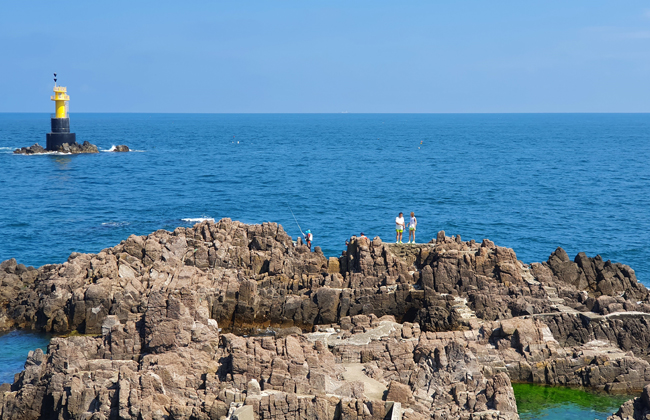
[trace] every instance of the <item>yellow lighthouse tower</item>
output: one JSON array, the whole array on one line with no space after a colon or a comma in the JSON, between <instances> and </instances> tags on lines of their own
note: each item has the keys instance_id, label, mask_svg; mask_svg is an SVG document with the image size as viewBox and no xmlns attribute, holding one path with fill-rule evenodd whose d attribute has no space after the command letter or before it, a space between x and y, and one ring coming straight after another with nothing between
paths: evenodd
<instances>
[{"instance_id":1,"label":"yellow lighthouse tower","mask_svg":"<svg viewBox=\"0 0 650 420\"><path fill-rule=\"evenodd\" d=\"M55 84L53 90L54 94L50 99L55 102L55 114L52 115L51 122L51 132L46 134L46 149L52 151L57 151L65 143L71 145L76 143L76 134L70 132L70 125L68 113L68 104L69 98L66 87L57 85L57 74L54 72L54 80Z\"/></svg>"},{"instance_id":2,"label":"yellow lighthouse tower","mask_svg":"<svg viewBox=\"0 0 650 420\"><path fill-rule=\"evenodd\" d=\"M66 87L57 86L55 81L55 85L53 90L55 94L51 98L52 101L55 101L55 118L68 118L68 107L69 95L67 95L67 91Z\"/></svg>"}]
</instances>

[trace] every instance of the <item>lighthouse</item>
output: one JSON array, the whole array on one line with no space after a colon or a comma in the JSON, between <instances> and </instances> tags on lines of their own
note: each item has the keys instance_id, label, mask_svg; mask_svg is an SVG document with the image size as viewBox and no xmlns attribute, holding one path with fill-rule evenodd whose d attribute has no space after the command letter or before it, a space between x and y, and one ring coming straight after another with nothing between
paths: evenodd
<instances>
[{"instance_id":1,"label":"lighthouse","mask_svg":"<svg viewBox=\"0 0 650 420\"><path fill-rule=\"evenodd\" d=\"M70 132L70 125L68 113L68 102L70 98L65 87L57 85L57 74L54 72L54 94L50 99L55 102L55 113L51 118L51 132L46 134L46 149L50 151L56 151L65 143L72 145L76 143L76 134Z\"/></svg>"}]
</instances>

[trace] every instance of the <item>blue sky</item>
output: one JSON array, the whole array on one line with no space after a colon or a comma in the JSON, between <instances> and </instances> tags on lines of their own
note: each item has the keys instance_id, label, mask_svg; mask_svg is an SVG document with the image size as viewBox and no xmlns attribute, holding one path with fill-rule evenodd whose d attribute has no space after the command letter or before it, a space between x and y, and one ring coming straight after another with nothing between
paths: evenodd
<instances>
[{"instance_id":1,"label":"blue sky","mask_svg":"<svg viewBox=\"0 0 650 420\"><path fill-rule=\"evenodd\" d=\"M117 1L106 2L82 1L57 2L29 1L3 2L0 29L0 75L3 91L0 112L52 112L53 106L49 100L54 70L71 96L70 112L523 112L650 112L650 3L646 1L617 1L586 0L529 2L515 1L413 1L403 2L376 0L190 1Z\"/></svg>"}]
</instances>

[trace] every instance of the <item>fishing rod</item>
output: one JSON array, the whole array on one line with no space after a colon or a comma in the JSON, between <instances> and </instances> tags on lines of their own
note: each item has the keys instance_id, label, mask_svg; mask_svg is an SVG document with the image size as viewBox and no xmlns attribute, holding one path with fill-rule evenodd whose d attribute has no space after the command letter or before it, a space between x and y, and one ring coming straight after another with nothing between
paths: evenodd
<instances>
[{"instance_id":1,"label":"fishing rod","mask_svg":"<svg viewBox=\"0 0 650 420\"><path fill-rule=\"evenodd\" d=\"M287 203L287 206L289 209L295 221L298 226L300 231L304 238L305 235L302 230L292 210L290 206Z\"/></svg>"}]
</instances>

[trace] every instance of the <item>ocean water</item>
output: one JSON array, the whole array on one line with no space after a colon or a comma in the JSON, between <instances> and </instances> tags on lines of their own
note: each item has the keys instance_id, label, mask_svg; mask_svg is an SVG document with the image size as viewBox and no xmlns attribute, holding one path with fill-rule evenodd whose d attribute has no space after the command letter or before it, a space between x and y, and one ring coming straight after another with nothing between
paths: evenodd
<instances>
[{"instance_id":1,"label":"ocean water","mask_svg":"<svg viewBox=\"0 0 650 420\"><path fill-rule=\"evenodd\" d=\"M21 156L10 153L15 148L44 142L49 126L49 114L0 114L0 260L14 257L21 263L34 266L65 261L71 252L95 252L119 243L129 235L192 225L191 219L228 217L248 223L280 222L294 238L301 233L291 214L291 207L303 231L310 228L326 255L339 255L347 238L362 231L368 236L395 241L394 220L398 212L415 212L418 222L417 241L428 242L439 230L468 239L490 239L503 246L513 247L523 262L543 261L560 245L573 257L581 251L630 265L644 285L650 282L650 114L395 114L304 114L292 115L246 114L72 114L70 123L80 142L87 140L105 150L122 143L139 152L122 154Z\"/></svg>"},{"instance_id":2,"label":"ocean water","mask_svg":"<svg viewBox=\"0 0 650 420\"><path fill-rule=\"evenodd\" d=\"M247 223L279 222L294 239L301 233L291 214L292 209L302 230L311 229L316 244L329 256L340 255L346 239L363 231L368 236L395 241L394 220L399 212L415 212L418 219L417 242L428 242L440 229L467 240L489 238L499 245L512 247L523 262L544 261L560 245L573 257L580 251L630 265L644 284L650 283L650 114L281 114L71 114L71 126L79 142L90 141L104 151L96 155L13 156L12 149L44 142L49 128L49 114L0 114L0 260L14 257L22 264L37 266L65 261L71 252L97 252L120 242L131 234L144 235L156 230L192 225L198 219L227 217ZM116 144L125 144L138 152L125 154L108 152Z\"/></svg>"},{"instance_id":3,"label":"ocean water","mask_svg":"<svg viewBox=\"0 0 650 420\"><path fill-rule=\"evenodd\" d=\"M14 331L0 335L0 384L5 383L13 383L15 374L20 372L23 368L29 351L41 348L45 353L47 350L47 346L50 340L50 336L46 334L36 334L20 331Z\"/></svg>"}]
</instances>

